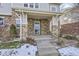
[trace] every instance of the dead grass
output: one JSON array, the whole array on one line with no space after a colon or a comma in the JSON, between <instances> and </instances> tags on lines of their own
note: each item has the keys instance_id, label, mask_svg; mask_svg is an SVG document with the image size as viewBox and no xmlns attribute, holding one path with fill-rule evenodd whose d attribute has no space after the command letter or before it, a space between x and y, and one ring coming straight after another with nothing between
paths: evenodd
<instances>
[{"instance_id":1,"label":"dead grass","mask_svg":"<svg viewBox=\"0 0 79 59\"><path fill-rule=\"evenodd\" d=\"M0 49L12 48L17 48L21 46L21 43L18 41L12 41L14 42L10 42L2 43L4 42L0 43Z\"/></svg>"}]
</instances>

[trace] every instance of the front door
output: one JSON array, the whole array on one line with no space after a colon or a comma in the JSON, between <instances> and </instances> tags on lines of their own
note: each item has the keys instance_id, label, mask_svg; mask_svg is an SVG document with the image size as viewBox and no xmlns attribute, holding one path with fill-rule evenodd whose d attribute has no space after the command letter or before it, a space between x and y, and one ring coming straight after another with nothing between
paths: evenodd
<instances>
[{"instance_id":1,"label":"front door","mask_svg":"<svg viewBox=\"0 0 79 59\"><path fill-rule=\"evenodd\" d=\"M35 35L41 34L40 33L40 21L34 21L34 31Z\"/></svg>"}]
</instances>

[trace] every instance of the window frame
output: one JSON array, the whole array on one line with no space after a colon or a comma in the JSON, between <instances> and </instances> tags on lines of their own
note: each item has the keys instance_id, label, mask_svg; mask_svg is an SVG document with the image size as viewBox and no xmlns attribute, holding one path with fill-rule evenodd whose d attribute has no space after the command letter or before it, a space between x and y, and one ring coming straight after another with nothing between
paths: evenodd
<instances>
[{"instance_id":1,"label":"window frame","mask_svg":"<svg viewBox=\"0 0 79 59\"><path fill-rule=\"evenodd\" d=\"M34 3L29 3L29 8L34 8Z\"/></svg>"},{"instance_id":2,"label":"window frame","mask_svg":"<svg viewBox=\"0 0 79 59\"><path fill-rule=\"evenodd\" d=\"M24 3L24 7L28 7L29 6L28 3Z\"/></svg>"},{"instance_id":3,"label":"window frame","mask_svg":"<svg viewBox=\"0 0 79 59\"><path fill-rule=\"evenodd\" d=\"M20 27L20 19L18 18L16 18L16 27L19 28ZM18 20L19 22L19 23L17 22Z\"/></svg>"},{"instance_id":4,"label":"window frame","mask_svg":"<svg viewBox=\"0 0 79 59\"><path fill-rule=\"evenodd\" d=\"M58 12L57 7L58 6L52 5L50 7L50 11L53 12Z\"/></svg>"},{"instance_id":5,"label":"window frame","mask_svg":"<svg viewBox=\"0 0 79 59\"><path fill-rule=\"evenodd\" d=\"M23 16L21 14L21 16L17 18L16 19L16 26L17 28L20 27L20 24L25 25L26 24L26 20L24 14L23 15ZM21 20L20 21L20 17L22 17L24 18ZM22 23L19 22L21 21Z\"/></svg>"},{"instance_id":6,"label":"window frame","mask_svg":"<svg viewBox=\"0 0 79 59\"><path fill-rule=\"evenodd\" d=\"M35 8L39 8L39 3L35 3Z\"/></svg>"},{"instance_id":7,"label":"window frame","mask_svg":"<svg viewBox=\"0 0 79 59\"><path fill-rule=\"evenodd\" d=\"M0 23L0 26L4 26L4 17L2 16L0 16L1 19L2 17L2 21L0 20L2 23L1 25Z\"/></svg>"}]
</instances>

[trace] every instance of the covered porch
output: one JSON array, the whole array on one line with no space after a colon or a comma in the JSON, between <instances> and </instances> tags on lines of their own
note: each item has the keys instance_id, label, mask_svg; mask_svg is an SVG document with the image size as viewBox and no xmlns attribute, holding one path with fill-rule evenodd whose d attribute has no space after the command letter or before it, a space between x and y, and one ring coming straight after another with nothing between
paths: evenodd
<instances>
[{"instance_id":1,"label":"covered porch","mask_svg":"<svg viewBox=\"0 0 79 59\"><path fill-rule=\"evenodd\" d=\"M21 15L20 16L19 18L20 20L20 38L25 38L29 36L33 36L46 35L50 35L52 33L53 27L53 19L55 19L55 16L57 20L58 18L58 15L60 14L48 12L36 11L27 10L15 9L15 12ZM21 23L24 22L24 24ZM56 16L56 15L57 15L57 16Z\"/></svg>"},{"instance_id":2,"label":"covered porch","mask_svg":"<svg viewBox=\"0 0 79 59\"><path fill-rule=\"evenodd\" d=\"M50 22L52 19L52 15L40 14L34 13L30 13L26 15L28 15L28 21L27 19L28 23L28 35L37 35L35 36L42 35L50 35L50 29L51 31L50 26L51 25L53 24L50 24Z\"/></svg>"}]
</instances>

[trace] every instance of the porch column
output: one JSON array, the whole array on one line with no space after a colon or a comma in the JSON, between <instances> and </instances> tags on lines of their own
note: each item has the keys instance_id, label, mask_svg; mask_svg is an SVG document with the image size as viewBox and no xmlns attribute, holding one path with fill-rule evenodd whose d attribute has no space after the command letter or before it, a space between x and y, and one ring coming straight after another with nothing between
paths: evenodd
<instances>
[{"instance_id":1,"label":"porch column","mask_svg":"<svg viewBox=\"0 0 79 59\"><path fill-rule=\"evenodd\" d=\"M23 24L23 28L22 26L23 30L22 29L23 33L22 32L23 36L23 40L26 40L28 28L27 29L28 23L27 18L28 20L27 15L26 13L23 13L23 22L22 20Z\"/></svg>"},{"instance_id":2,"label":"porch column","mask_svg":"<svg viewBox=\"0 0 79 59\"><path fill-rule=\"evenodd\" d=\"M20 19L20 40L24 39L23 38L22 33L22 22L23 16L22 15L23 11L21 9L20 12L21 10Z\"/></svg>"},{"instance_id":3,"label":"porch column","mask_svg":"<svg viewBox=\"0 0 79 59\"><path fill-rule=\"evenodd\" d=\"M28 31L27 27L28 23L27 18L27 14L22 11L24 10L20 10L21 14L20 12L20 40L26 40L27 34L27 29Z\"/></svg>"},{"instance_id":4,"label":"porch column","mask_svg":"<svg viewBox=\"0 0 79 59\"><path fill-rule=\"evenodd\" d=\"M50 31L52 34L52 30L53 22L53 15L51 21L50 19L50 24L49 29L50 27Z\"/></svg>"},{"instance_id":5,"label":"porch column","mask_svg":"<svg viewBox=\"0 0 79 59\"><path fill-rule=\"evenodd\" d=\"M57 37L59 36L60 30L60 19L59 15L54 15L53 18L53 35Z\"/></svg>"},{"instance_id":6,"label":"porch column","mask_svg":"<svg viewBox=\"0 0 79 59\"><path fill-rule=\"evenodd\" d=\"M58 32L57 30L58 34L57 32L58 36L57 34L58 38L58 42L60 42L60 15L56 15L57 24L58 30L57 28Z\"/></svg>"},{"instance_id":7,"label":"porch column","mask_svg":"<svg viewBox=\"0 0 79 59\"><path fill-rule=\"evenodd\" d=\"M28 17L26 13L26 20L25 18L26 22L26 38L28 35Z\"/></svg>"}]
</instances>

